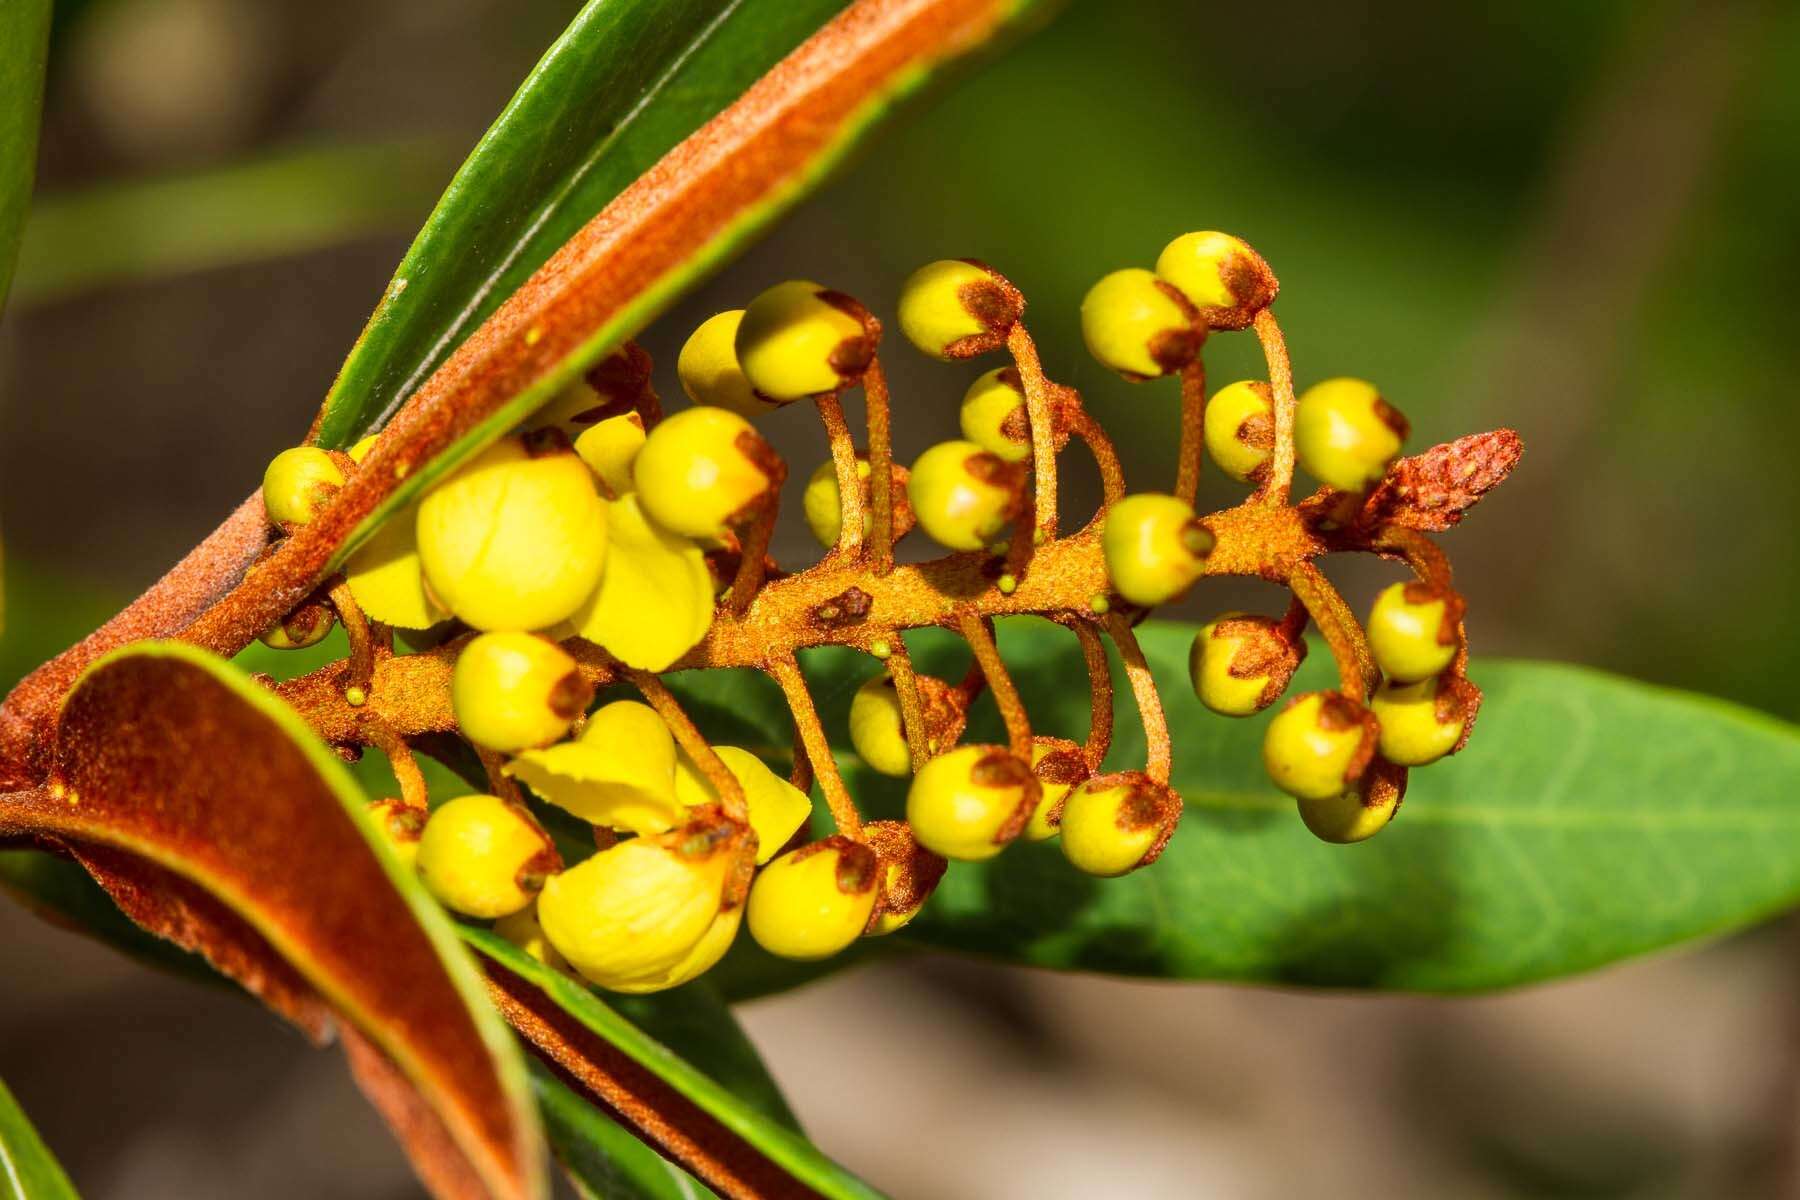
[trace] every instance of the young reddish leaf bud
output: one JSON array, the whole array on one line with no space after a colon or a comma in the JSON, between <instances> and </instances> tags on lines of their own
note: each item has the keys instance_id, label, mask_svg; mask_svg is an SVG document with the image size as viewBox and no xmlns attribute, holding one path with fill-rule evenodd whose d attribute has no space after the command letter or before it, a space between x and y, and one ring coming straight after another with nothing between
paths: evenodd
<instances>
[{"instance_id":1,"label":"young reddish leaf bud","mask_svg":"<svg viewBox=\"0 0 1800 1200\"><path fill-rule=\"evenodd\" d=\"M470 641L458 655L452 675L451 692L454 712L463 736L478 745L505 754L550 744L563 737L591 699L593 689L583 681L574 659L553 642L533 634L518 632L483 633Z\"/></svg>"},{"instance_id":2,"label":"young reddish leaf bud","mask_svg":"<svg viewBox=\"0 0 1800 1200\"><path fill-rule=\"evenodd\" d=\"M1156 493L1142 493L1124 497L1107 515L1102 532L1102 547L1109 577L1115 590L1130 603L1147 607L1166 602L1186 590L1198 578L1215 543L1214 535L1197 519L1192 506L1172 496Z\"/></svg>"},{"instance_id":3,"label":"young reddish leaf bud","mask_svg":"<svg viewBox=\"0 0 1800 1200\"><path fill-rule=\"evenodd\" d=\"M813 809L809 796L770 769L762 760L748 750L721 744L713 749L742 788L750 826L757 839L755 860L759 865L772 859L806 823ZM708 778L683 750L676 763L675 788L677 800L692 810L716 804L720 801Z\"/></svg>"},{"instance_id":4,"label":"young reddish leaf bud","mask_svg":"<svg viewBox=\"0 0 1800 1200\"><path fill-rule=\"evenodd\" d=\"M618 499L634 489L632 467L647 438L641 415L635 411L603 419L583 430L575 440L574 449L599 480L604 494L610 499Z\"/></svg>"},{"instance_id":5,"label":"young reddish leaf bud","mask_svg":"<svg viewBox=\"0 0 1800 1200\"><path fill-rule=\"evenodd\" d=\"M301 605L262 635L259 640L268 647L279 650L306 649L318 644L329 634L336 622L335 612L322 600L310 599Z\"/></svg>"},{"instance_id":6,"label":"young reddish leaf bud","mask_svg":"<svg viewBox=\"0 0 1800 1200\"><path fill-rule=\"evenodd\" d=\"M1341 491L1359 493L1380 482L1400 452L1410 430L1406 418L1384 400L1372 384L1353 378L1336 378L1314 385L1299 397L1296 414L1295 439L1299 463L1324 484Z\"/></svg>"},{"instance_id":7,"label":"young reddish leaf bud","mask_svg":"<svg viewBox=\"0 0 1800 1200\"><path fill-rule=\"evenodd\" d=\"M606 550L606 515L591 472L558 433L549 430L528 438L503 438L429 492L420 503L417 524L418 549L425 578L436 598L463 622L481 630L529 630L549 627L571 616L598 585Z\"/></svg>"},{"instance_id":8,"label":"young reddish leaf bud","mask_svg":"<svg viewBox=\"0 0 1800 1200\"><path fill-rule=\"evenodd\" d=\"M1072 790L1063 803L1060 821L1062 851L1071 863L1086 874L1113 878L1149 864L1163 851L1179 819L1182 807L1179 796L1166 786L1158 784L1142 772L1132 771L1091 778Z\"/></svg>"},{"instance_id":9,"label":"young reddish leaf bud","mask_svg":"<svg viewBox=\"0 0 1800 1200\"><path fill-rule=\"evenodd\" d=\"M1317 837L1326 842L1345 844L1363 841L1384 829L1396 814L1406 788L1407 774L1405 769L1377 758L1356 785L1337 795L1315 799L1299 798L1296 806L1306 827Z\"/></svg>"},{"instance_id":10,"label":"young reddish leaf bud","mask_svg":"<svg viewBox=\"0 0 1800 1200\"><path fill-rule=\"evenodd\" d=\"M1239 717L1252 715L1269 706L1282 694L1306 652L1305 642L1285 636L1280 622L1267 617L1234 612L1217 617L1199 630L1190 648L1189 673L1197 698L1215 713Z\"/></svg>"},{"instance_id":11,"label":"young reddish leaf bud","mask_svg":"<svg viewBox=\"0 0 1800 1200\"><path fill-rule=\"evenodd\" d=\"M1418 580L1390 585L1379 594L1373 606L1367 624L1370 646L1378 666L1390 680L1400 683L1416 682L1439 674L1449 666L1457 651L1457 631L1464 605L1460 597L1448 590Z\"/></svg>"},{"instance_id":12,"label":"young reddish leaf bud","mask_svg":"<svg viewBox=\"0 0 1800 1200\"><path fill-rule=\"evenodd\" d=\"M910 827L899 821L875 821L864 825L863 836L877 856L882 877L879 898L864 931L867 936L885 935L903 927L918 913L941 879L947 867L946 859L919 845Z\"/></svg>"},{"instance_id":13,"label":"young reddish leaf bud","mask_svg":"<svg viewBox=\"0 0 1800 1200\"><path fill-rule=\"evenodd\" d=\"M1066 739L1039 735L1033 740L1031 765L1040 787L1040 796L1023 835L1030 841L1037 842L1048 840L1058 835L1064 801L1074 787L1091 777L1086 758L1078 744Z\"/></svg>"},{"instance_id":14,"label":"young reddish leaf bud","mask_svg":"<svg viewBox=\"0 0 1800 1200\"><path fill-rule=\"evenodd\" d=\"M1453 751L1462 739L1468 723L1469 712L1462 688L1442 676L1411 683L1383 682L1371 697L1371 709L1380 724L1379 747L1381 755L1397 765L1411 767L1429 765Z\"/></svg>"},{"instance_id":15,"label":"young reddish leaf bud","mask_svg":"<svg viewBox=\"0 0 1800 1200\"><path fill-rule=\"evenodd\" d=\"M1212 329L1242 329L1253 321L1257 312L1271 304L1278 290L1277 280L1265 261L1241 239L1214 230L1184 234L1170 242L1158 257L1155 274L1182 291Z\"/></svg>"},{"instance_id":16,"label":"young reddish leaf bud","mask_svg":"<svg viewBox=\"0 0 1800 1200\"><path fill-rule=\"evenodd\" d=\"M526 783L536 794L591 824L645 834L667 831L684 815L675 791L676 748L668 727L654 710L640 702L624 700L604 705L591 716L577 741L523 752L506 767L506 773Z\"/></svg>"},{"instance_id":17,"label":"young reddish leaf bud","mask_svg":"<svg viewBox=\"0 0 1800 1200\"><path fill-rule=\"evenodd\" d=\"M329 452L314 446L300 446L281 451L269 464L264 475L262 493L266 510L271 522L283 528L307 524L343 485L345 481L342 471Z\"/></svg>"},{"instance_id":18,"label":"young reddish leaf bud","mask_svg":"<svg viewBox=\"0 0 1800 1200\"><path fill-rule=\"evenodd\" d=\"M918 269L907 279L901 290L898 309L900 326L907 337L922 353L943 360L970 358L1000 348L1023 311L1024 298L1015 286L992 268L975 260L939 260Z\"/></svg>"},{"instance_id":19,"label":"young reddish leaf bud","mask_svg":"<svg viewBox=\"0 0 1800 1200\"><path fill-rule=\"evenodd\" d=\"M998 745L970 745L956 748L928 761L914 778L907 796L907 820L920 844L946 858L978 862L995 856L1022 831L1036 805L1041 790L1028 765Z\"/></svg>"},{"instance_id":20,"label":"young reddish leaf bud","mask_svg":"<svg viewBox=\"0 0 1800 1200\"><path fill-rule=\"evenodd\" d=\"M1191 362L1199 350L1203 334L1194 328L1188 303L1178 290L1147 270L1132 268L1107 274L1089 290L1081 306L1082 330L1087 347L1097 361L1131 380L1143 380L1174 373Z\"/></svg>"},{"instance_id":21,"label":"young reddish leaf bud","mask_svg":"<svg viewBox=\"0 0 1800 1200\"><path fill-rule=\"evenodd\" d=\"M1270 385L1260 381L1241 381L1229 385L1215 393L1206 406L1203 419L1203 440L1209 454L1227 475L1240 482L1261 483L1272 454L1274 442L1273 401Z\"/></svg>"},{"instance_id":22,"label":"young reddish leaf bud","mask_svg":"<svg viewBox=\"0 0 1800 1200\"><path fill-rule=\"evenodd\" d=\"M1322 801L1341 794L1353 786L1364 772L1375 750L1377 731L1375 720L1366 708L1337 691L1306 693L1296 698L1268 724L1262 752L1266 770L1277 787L1298 798Z\"/></svg>"},{"instance_id":23,"label":"young reddish leaf bud","mask_svg":"<svg viewBox=\"0 0 1800 1200\"><path fill-rule=\"evenodd\" d=\"M397 798L387 798L371 802L367 807L367 813L379 838L408 869L415 869L422 835L428 814L422 809L414 807Z\"/></svg>"},{"instance_id":24,"label":"young reddish leaf bud","mask_svg":"<svg viewBox=\"0 0 1800 1200\"><path fill-rule=\"evenodd\" d=\"M654 427L633 465L633 475L638 497L646 515L665 529L693 539L717 540L732 527L748 519L772 501L781 471L779 458L743 417L718 407L701 406L675 414Z\"/></svg>"},{"instance_id":25,"label":"young reddish leaf bud","mask_svg":"<svg viewBox=\"0 0 1800 1200\"><path fill-rule=\"evenodd\" d=\"M557 971L572 974L573 970L548 939L537 916L536 902L493 923L494 932L523 951L532 958Z\"/></svg>"},{"instance_id":26,"label":"young reddish leaf bud","mask_svg":"<svg viewBox=\"0 0 1800 1200\"><path fill-rule=\"evenodd\" d=\"M463 915L488 919L504 916L527 906L560 862L548 836L523 807L490 795L475 794L454 798L432 811L419 842L415 865L426 888L446 907Z\"/></svg>"},{"instance_id":27,"label":"young reddish leaf bud","mask_svg":"<svg viewBox=\"0 0 1800 1200\"><path fill-rule=\"evenodd\" d=\"M633 991L654 990L693 955L722 913L725 883L738 865L741 838L736 828L715 819L700 819L670 833L624 840L547 881L538 904L538 918L552 945L587 979L605 988Z\"/></svg>"},{"instance_id":28,"label":"young reddish leaf bud","mask_svg":"<svg viewBox=\"0 0 1800 1200\"><path fill-rule=\"evenodd\" d=\"M1022 462L1031 456L1030 425L1023 387L1016 368L1008 366L993 369L976 378L965 394L960 411L960 427L965 439L1007 462Z\"/></svg>"},{"instance_id":29,"label":"young reddish leaf bud","mask_svg":"<svg viewBox=\"0 0 1800 1200\"><path fill-rule=\"evenodd\" d=\"M789 281L769 288L754 299L745 310L735 337L736 356L749 383L763 397L778 404L835 391L856 382L875 355L878 329L861 305L851 298L807 281Z\"/></svg>"},{"instance_id":30,"label":"young reddish leaf bud","mask_svg":"<svg viewBox=\"0 0 1800 1200\"><path fill-rule=\"evenodd\" d=\"M721 407L750 420L779 407L777 402L757 394L745 376L737 358L736 341L745 310L737 309L716 314L698 326L682 347L677 360L677 372L684 391L695 405Z\"/></svg>"},{"instance_id":31,"label":"young reddish leaf bud","mask_svg":"<svg viewBox=\"0 0 1800 1200\"><path fill-rule=\"evenodd\" d=\"M1020 464L1006 462L972 442L957 440L940 443L925 451L912 466L906 490L917 522L932 539L953 550L975 550L992 543L1018 512L1023 499L1024 469Z\"/></svg>"},{"instance_id":32,"label":"young reddish leaf bud","mask_svg":"<svg viewBox=\"0 0 1800 1200\"><path fill-rule=\"evenodd\" d=\"M757 875L746 906L750 933L765 950L782 957L804 961L822 959L840 952L861 935L873 915L882 877L875 851L842 835L834 835L779 856Z\"/></svg>"}]
</instances>

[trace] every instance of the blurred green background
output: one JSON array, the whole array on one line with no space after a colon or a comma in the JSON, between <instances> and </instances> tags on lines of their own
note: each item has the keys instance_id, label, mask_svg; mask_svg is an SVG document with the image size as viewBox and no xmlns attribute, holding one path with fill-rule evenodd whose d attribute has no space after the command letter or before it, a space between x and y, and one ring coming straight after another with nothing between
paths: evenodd
<instances>
[{"instance_id":1,"label":"blurred green background","mask_svg":"<svg viewBox=\"0 0 1800 1200\"><path fill-rule=\"evenodd\" d=\"M937 98L644 338L664 369L693 323L781 278L806 275L858 294L884 317L907 270L936 256L985 257L1023 286L1050 374L1079 387L1117 439L1138 487L1173 477L1173 386L1127 386L1086 359L1075 324L1081 293L1106 270L1150 263L1165 239L1190 228L1223 228L1252 240L1282 277L1281 316L1302 384L1338 373L1368 376L1412 419L1417 446L1504 424L1524 434L1524 466L1447 543L1467 595L1475 651L1571 659L1800 716L1794 693L1800 414L1791 394L1800 352L1800 6L1754 0L1522 0L1506 6L1437 6L1410 0L1223 6L1174 0L1091 0ZM89 0L58 5L39 196L0 343L0 519L7 550L0 689L142 588L254 487L268 456L297 439L436 191L576 5L565 0ZM887 1143L832 1113L840 1077L806 1057L807 1038L886 1001L893 1021L958 1020L959 1051L1043 1102L1052 1174L939 1178L909 1154L869 1170L900 1195L1060 1195L1172 1140L1208 1148L1202 1165L1152 1160L1133 1195L1393 1194L1792 1195L1796 1116L1793 951L1785 931L1767 931L1717 950L1501 1001L1327 1000L1061 980L951 962L871 973L751 1009L750 1023L828 1148L860 1168ZM1159 1139L1110 1141L1076 1119L1085 1095L1117 1098L1121 1129L1159 1129L1140 1074L1169 1071L1147 1047L1133 1076L1071 1016L1130 1004L1176 1031L1204 1012L1218 1027L1190 1048L1192 1073L1281 1059L1259 1101L1191 1077L1154 1084L1198 1116ZM15 1078L74 976L128 1008L152 982L7 913L0 926L62 966L14 989L0 1010L0 1067L54 1135L65 1128L49 1069ZM946 434L971 369L928 364L898 345L892 353L901 459ZM1360 1102L1362 1081L1395 1118L1420 1117L1432 1149L1316 1109L1322 1094ZM246 1016L231 1036L271 1072L331 1072ZM805 413L782 413L773 428L802 481L825 445ZM383 1168L336 1195L411 1194L376 1130L356 1144ZM1247 335L1220 335L1206 352L1217 382L1261 372ZM1308 1177L1281 1150L1308 1130L1357 1169ZM1245 1062L1272 1004L1293 1016L1297 1046ZM166 1168L172 1195L244 1194L182 1161ZM1273 594L1221 585L1186 603L1192 616ZM1337 574L1359 610L1383 575L1366 567ZM926 1096L924 1051L884 1066ZM231 1106L275 1141L279 1114ZM126 1119L109 1170L133 1161ZM777 550L806 554L806 534L790 526ZM1202 494L1223 505L1234 495L1214 476Z\"/></svg>"}]
</instances>

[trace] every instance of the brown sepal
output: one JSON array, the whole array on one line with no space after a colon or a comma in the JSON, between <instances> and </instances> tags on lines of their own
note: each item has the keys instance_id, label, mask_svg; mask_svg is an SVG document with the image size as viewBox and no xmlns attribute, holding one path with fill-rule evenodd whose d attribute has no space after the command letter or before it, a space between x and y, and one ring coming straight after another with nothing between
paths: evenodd
<instances>
[{"instance_id":1,"label":"brown sepal","mask_svg":"<svg viewBox=\"0 0 1800 1200\"><path fill-rule=\"evenodd\" d=\"M862 831L866 844L875 853L881 867L882 892L865 928L873 930L883 915L908 913L917 910L932 894L947 869L947 860L918 844L910 827L904 821L882 820L865 823Z\"/></svg>"},{"instance_id":2,"label":"brown sepal","mask_svg":"<svg viewBox=\"0 0 1800 1200\"><path fill-rule=\"evenodd\" d=\"M1505 429L1463 437L1396 461L1365 504L1361 522L1370 525L1395 525L1427 532L1441 532L1455 526L1484 495L1505 480L1523 455L1523 444L1515 430Z\"/></svg>"}]
</instances>

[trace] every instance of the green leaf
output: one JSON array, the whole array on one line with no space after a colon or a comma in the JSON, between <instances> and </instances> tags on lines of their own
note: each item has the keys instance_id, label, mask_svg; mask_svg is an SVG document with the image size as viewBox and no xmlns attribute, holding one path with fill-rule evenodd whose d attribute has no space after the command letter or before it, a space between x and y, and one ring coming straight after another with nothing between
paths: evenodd
<instances>
[{"instance_id":1,"label":"green leaf","mask_svg":"<svg viewBox=\"0 0 1800 1200\"><path fill-rule=\"evenodd\" d=\"M102 184L78 192L41 197L31 213L19 259L14 302L20 306L53 302L97 287L301 253L377 233L406 230L428 209L452 163L442 147L430 143L407 143L287 149L251 160L187 174Z\"/></svg>"},{"instance_id":2,"label":"green leaf","mask_svg":"<svg viewBox=\"0 0 1800 1200\"><path fill-rule=\"evenodd\" d=\"M9 0L0 7L0 306L6 299L34 179L51 7L50 0Z\"/></svg>"},{"instance_id":3,"label":"green leaf","mask_svg":"<svg viewBox=\"0 0 1800 1200\"><path fill-rule=\"evenodd\" d=\"M0 1081L0 1195L11 1200L77 1200L78 1194L4 1083Z\"/></svg>"},{"instance_id":4,"label":"green leaf","mask_svg":"<svg viewBox=\"0 0 1800 1200\"><path fill-rule=\"evenodd\" d=\"M664 153L718 112L844 5L842 0L590 0L539 63L454 178L395 273L393 281L330 391L318 432L319 443L340 448L378 425L561 245Z\"/></svg>"},{"instance_id":5,"label":"green leaf","mask_svg":"<svg viewBox=\"0 0 1800 1200\"><path fill-rule=\"evenodd\" d=\"M647 995L616 994L608 1000L612 1007L652 1037L701 1070L750 1107L794 1133L804 1136L802 1128L761 1058L711 981L704 978L680 987Z\"/></svg>"},{"instance_id":6,"label":"green leaf","mask_svg":"<svg viewBox=\"0 0 1800 1200\"><path fill-rule=\"evenodd\" d=\"M1120 880L1088 879L1066 864L1055 843L1015 845L988 865L957 864L904 936L915 943L976 952L1026 964L1172 978L1446 991L1498 988L1560 976L1753 923L1800 901L1800 811L1792 797L1800 772L1800 730L1746 709L1566 665L1478 660L1471 673L1488 696L1467 750L1413 775L1404 806L1388 831L1360 846L1332 846L1314 840L1263 775L1259 747L1267 717L1231 721L1202 709L1187 682L1185 663L1192 627L1149 621L1138 633L1167 705L1175 746L1175 778L1187 808L1179 830L1159 862ZM1001 643L1039 730L1078 737L1085 733L1088 701L1072 637L1036 621L1002 624ZM1125 691L1118 707L1114 766L1142 765L1142 735ZM892 813L904 789L847 762L855 794ZM823 691L851 686L871 669L835 652L813 662ZM955 677L968 656L945 637L918 639L924 668ZM1329 655L1315 649L1294 687L1331 686ZM999 727L984 704L970 737L998 738Z\"/></svg>"},{"instance_id":7,"label":"green leaf","mask_svg":"<svg viewBox=\"0 0 1800 1200\"><path fill-rule=\"evenodd\" d=\"M680 1167L666 1159L562 1081L551 1069L534 1059L528 1062L532 1087L552 1150L584 1200L698 1200L716 1195Z\"/></svg>"},{"instance_id":8,"label":"green leaf","mask_svg":"<svg viewBox=\"0 0 1800 1200\"><path fill-rule=\"evenodd\" d=\"M544 965L488 930L465 926L459 930L467 943L541 993L562 1013L662 1081L799 1182L828 1198L874 1197L880 1194L828 1158L791 1128L792 1118L782 1103L778 1113L764 1109L774 1085L747 1087L743 1095L745 1061L734 1048L720 1059L721 1041L743 1035L699 1030L686 1017L664 1021L663 1031L679 1038L687 1048L729 1068L732 1086L727 1086L627 1019L613 1004L563 974ZM719 1020L730 1021L729 1014L720 1005Z\"/></svg>"}]
</instances>

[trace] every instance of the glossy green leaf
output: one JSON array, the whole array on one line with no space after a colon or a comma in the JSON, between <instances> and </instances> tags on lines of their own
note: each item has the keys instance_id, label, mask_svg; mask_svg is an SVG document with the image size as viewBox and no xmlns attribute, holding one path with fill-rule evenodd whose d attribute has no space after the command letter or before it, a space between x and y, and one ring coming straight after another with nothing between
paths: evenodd
<instances>
[{"instance_id":1,"label":"glossy green leaf","mask_svg":"<svg viewBox=\"0 0 1800 1200\"><path fill-rule=\"evenodd\" d=\"M532 1087L552 1150L583 1200L699 1200L716 1194L676 1164L670 1162L566 1084L553 1071L534 1059L529 1064Z\"/></svg>"},{"instance_id":2,"label":"glossy green leaf","mask_svg":"<svg viewBox=\"0 0 1800 1200\"><path fill-rule=\"evenodd\" d=\"M8 1200L76 1200L78 1194L4 1083L0 1083L0 1196Z\"/></svg>"},{"instance_id":3,"label":"glossy green leaf","mask_svg":"<svg viewBox=\"0 0 1800 1200\"><path fill-rule=\"evenodd\" d=\"M718 1056L720 1033L701 1030L685 1017L664 1025L691 1049L729 1067L734 1076L730 1087L646 1032L593 991L532 958L490 931L464 926L461 934L471 946L543 993L561 1011L674 1089L799 1182L828 1198L874 1197L880 1194L835 1163L791 1128L791 1114L766 1111L758 1102L759 1087L746 1088L742 1096L744 1060L733 1050L722 1061ZM768 1103L765 1091L759 1102Z\"/></svg>"},{"instance_id":4,"label":"glossy green leaf","mask_svg":"<svg viewBox=\"0 0 1800 1200\"><path fill-rule=\"evenodd\" d=\"M35 172L38 136L51 9L50 0L9 0L0 6L0 305L4 304L15 263L19 239L29 204Z\"/></svg>"},{"instance_id":5,"label":"glossy green leaf","mask_svg":"<svg viewBox=\"0 0 1800 1200\"><path fill-rule=\"evenodd\" d=\"M1087 878L1066 864L1056 844L1016 845L987 865L957 864L906 935L910 941L1036 965L1172 978L1443 991L1497 988L1560 976L1749 924L1800 902L1799 730L1732 705L1566 665L1479 660L1471 673L1488 697L1467 750L1413 775L1405 804L1390 829L1365 844L1337 847L1315 841L1261 772L1260 742L1268 717L1227 720L1200 707L1185 678L1191 627L1150 621L1139 632L1169 711L1184 818L1165 855L1154 865L1117 881ZM1040 729L1076 737L1086 732L1087 698L1072 637L1044 622L1004 624L1000 641ZM1141 765L1143 741L1127 692L1119 697L1114 766ZM852 790L893 811L904 790L852 766ZM834 695L873 669L834 654L816 664ZM924 664L955 677L967 655L941 638L920 639ZM1313 653L1294 687L1330 686L1329 655ZM984 705L970 736L998 736Z\"/></svg>"},{"instance_id":6,"label":"glossy green leaf","mask_svg":"<svg viewBox=\"0 0 1800 1200\"><path fill-rule=\"evenodd\" d=\"M440 145L407 142L393 144L297 148L198 172L97 185L77 192L42 197L33 208L19 257L14 304L47 304L98 287L302 253L379 233L405 232L427 211L454 162Z\"/></svg>"},{"instance_id":7,"label":"glossy green leaf","mask_svg":"<svg viewBox=\"0 0 1800 1200\"><path fill-rule=\"evenodd\" d=\"M607 1003L659 1042L702 1071L764 1117L804 1137L798 1120L751 1042L708 977L668 991L641 995L614 994Z\"/></svg>"},{"instance_id":8,"label":"glossy green leaf","mask_svg":"<svg viewBox=\"0 0 1800 1200\"><path fill-rule=\"evenodd\" d=\"M723 108L844 5L845 0L590 0L529 76L457 174L403 260L386 293L331 389L317 436L327 446L344 446L379 424L555 250L664 153Z\"/></svg>"}]
</instances>

